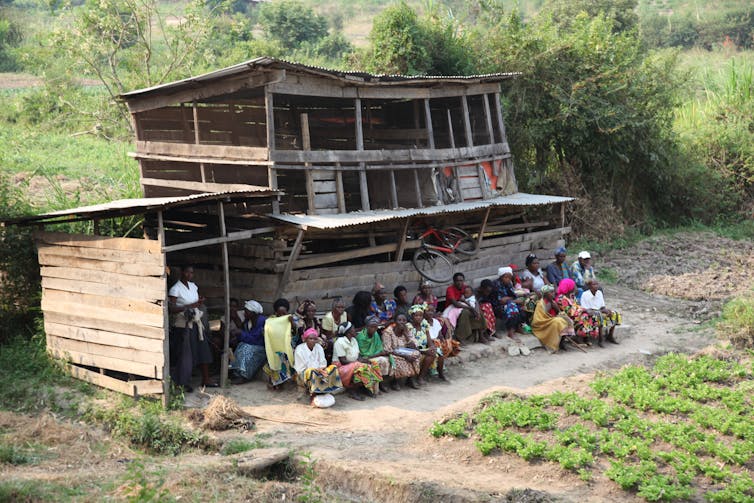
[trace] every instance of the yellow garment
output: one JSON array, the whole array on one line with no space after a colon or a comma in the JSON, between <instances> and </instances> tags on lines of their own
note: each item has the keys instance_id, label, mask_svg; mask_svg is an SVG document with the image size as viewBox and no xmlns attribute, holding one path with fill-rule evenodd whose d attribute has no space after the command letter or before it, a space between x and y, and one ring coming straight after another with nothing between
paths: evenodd
<instances>
[{"instance_id":1,"label":"yellow garment","mask_svg":"<svg viewBox=\"0 0 754 503\"><path fill-rule=\"evenodd\" d=\"M561 335L569 326L568 321L560 316L552 316L544 310L544 300L540 300L537 304L535 309L531 326L533 334L548 348L553 351L558 351L560 342Z\"/></svg>"},{"instance_id":2,"label":"yellow garment","mask_svg":"<svg viewBox=\"0 0 754 503\"><path fill-rule=\"evenodd\" d=\"M267 357L267 363L270 369L274 371L281 371L281 362L278 353L285 353L291 365L293 365L294 361L293 349L291 345L292 333L291 321L289 316L275 317L270 316L265 322L264 331L265 348Z\"/></svg>"}]
</instances>

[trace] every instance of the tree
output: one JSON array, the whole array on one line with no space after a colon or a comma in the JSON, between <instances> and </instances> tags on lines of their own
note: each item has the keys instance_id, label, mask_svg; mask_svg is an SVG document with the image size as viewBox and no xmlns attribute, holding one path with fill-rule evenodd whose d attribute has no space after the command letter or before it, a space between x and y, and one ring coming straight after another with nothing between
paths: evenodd
<instances>
[{"instance_id":1,"label":"tree","mask_svg":"<svg viewBox=\"0 0 754 503\"><path fill-rule=\"evenodd\" d=\"M282 1L268 2L264 3L259 10L259 22L267 38L279 42L285 50L294 50L304 43L315 44L328 35L328 24L326 18L317 14L313 10L294 0L280 0Z\"/></svg>"},{"instance_id":2,"label":"tree","mask_svg":"<svg viewBox=\"0 0 754 503\"><path fill-rule=\"evenodd\" d=\"M8 72L18 70L18 63L14 53L13 55L13 49L19 45L22 39L22 34L20 26L7 17L0 7L0 71Z\"/></svg>"}]
</instances>

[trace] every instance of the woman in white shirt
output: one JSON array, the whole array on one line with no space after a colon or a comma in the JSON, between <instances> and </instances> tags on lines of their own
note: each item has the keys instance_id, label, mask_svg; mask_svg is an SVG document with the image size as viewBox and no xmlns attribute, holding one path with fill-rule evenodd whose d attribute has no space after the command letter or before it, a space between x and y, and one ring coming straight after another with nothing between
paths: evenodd
<instances>
[{"instance_id":1,"label":"woman in white shirt","mask_svg":"<svg viewBox=\"0 0 754 503\"><path fill-rule=\"evenodd\" d=\"M533 285L533 290L539 293L541 289L545 285L549 285L550 283L545 274L541 271L538 257L534 254L529 254L526 258L526 269L520 276L521 281L531 278Z\"/></svg>"},{"instance_id":2,"label":"woman in white shirt","mask_svg":"<svg viewBox=\"0 0 754 503\"><path fill-rule=\"evenodd\" d=\"M191 384L191 374L195 366L199 365L202 379L201 384L207 387L218 387L217 383L211 382L209 378L209 365L212 361L212 355L208 340L209 332L204 322L204 312L200 309L203 305L205 298L199 295L197 285L192 282L194 271L193 266L182 266L181 271L181 278L168 290L169 311L171 315L170 343L171 373L172 380L186 392L193 391Z\"/></svg>"},{"instance_id":3,"label":"woman in white shirt","mask_svg":"<svg viewBox=\"0 0 754 503\"><path fill-rule=\"evenodd\" d=\"M352 323L347 321L338 327L338 337L334 343L332 363L338 367L341 380L348 392L350 397L356 400L362 401L363 397L357 393L357 386L362 385L372 397L376 397L380 384L383 380L378 363L365 358L361 357L355 329Z\"/></svg>"},{"instance_id":4,"label":"woman in white shirt","mask_svg":"<svg viewBox=\"0 0 754 503\"><path fill-rule=\"evenodd\" d=\"M294 354L294 365L297 375L297 382L304 387L313 400L315 394L328 394L342 390L343 386L336 365L327 365L323 348L319 341L319 337L316 329L312 328L305 330L302 336L304 341L296 347Z\"/></svg>"}]
</instances>

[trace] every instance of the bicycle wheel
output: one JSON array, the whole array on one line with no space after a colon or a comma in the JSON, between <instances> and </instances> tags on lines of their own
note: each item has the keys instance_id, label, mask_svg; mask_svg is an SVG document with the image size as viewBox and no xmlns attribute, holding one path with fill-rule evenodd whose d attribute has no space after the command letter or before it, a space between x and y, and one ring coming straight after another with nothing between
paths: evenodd
<instances>
[{"instance_id":1,"label":"bicycle wheel","mask_svg":"<svg viewBox=\"0 0 754 503\"><path fill-rule=\"evenodd\" d=\"M414 254L412 260L414 266L421 276L431 281L441 283L451 280L454 269L452 262L442 253L426 247L420 247Z\"/></svg>"},{"instance_id":2,"label":"bicycle wheel","mask_svg":"<svg viewBox=\"0 0 754 503\"><path fill-rule=\"evenodd\" d=\"M478 251L477 240L473 239L467 232L457 227L450 227L443 229L452 245L458 242L455 252L464 255L470 256L475 255Z\"/></svg>"}]
</instances>

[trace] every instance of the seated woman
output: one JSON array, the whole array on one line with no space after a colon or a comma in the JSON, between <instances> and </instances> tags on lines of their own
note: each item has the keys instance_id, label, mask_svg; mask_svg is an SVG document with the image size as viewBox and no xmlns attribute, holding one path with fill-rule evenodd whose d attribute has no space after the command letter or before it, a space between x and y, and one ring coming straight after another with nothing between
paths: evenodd
<instances>
[{"instance_id":1,"label":"seated woman","mask_svg":"<svg viewBox=\"0 0 754 503\"><path fill-rule=\"evenodd\" d=\"M500 309L497 297L494 290L493 282L488 279L483 279L477 291L477 300L479 305L479 309L482 315L485 320L488 334L491 337L497 337L496 330L496 320L495 311Z\"/></svg>"},{"instance_id":2,"label":"seated woman","mask_svg":"<svg viewBox=\"0 0 754 503\"><path fill-rule=\"evenodd\" d=\"M338 327L349 319L345 308L345 304L342 298L337 298L332 303L331 310L326 313L321 322L320 333L333 341L337 336Z\"/></svg>"},{"instance_id":3,"label":"seated woman","mask_svg":"<svg viewBox=\"0 0 754 503\"><path fill-rule=\"evenodd\" d=\"M412 304L408 303L408 293L406 287L402 285L398 285L394 290L394 299L396 306L395 315L399 314L403 314L408 317L408 312Z\"/></svg>"},{"instance_id":4,"label":"seated woman","mask_svg":"<svg viewBox=\"0 0 754 503\"><path fill-rule=\"evenodd\" d=\"M407 318L403 315L398 315L394 323L386 327L382 333L382 342L385 351L393 357L393 381L391 385L392 389L397 390L401 389L397 379L406 378L406 385L417 390L418 386L414 381L413 377L418 376L421 369L420 364L421 354L418 350L415 340L409 335L407 327ZM375 319L370 319L369 323L380 322Z\"/></svg>"},{"instance_id":5,"label":"seated woman","mask_svg":"<svg viewBox=\"0 0 754 503\"><path fill-rule=\"evenodd\" d=\"M606 340L614 344L618 344L614 337L615 326L622 324L622 315L617 311L607 309L598 279L591 278L586 281L587 290L582 293L580 304L585 310L599 321L599 327L600 334L598 342L599 346L603 348L603 330L607 330L605 337Z\"/></svg>"},{"instance_id":6,"label":"seated woman","mask_svg":"<svg viewBox=\"0 0 754 503\"><path fill-rule=\"evenodd\" d=\"M370 306L370 314L376 316L381 322L381 324L386 325L394 320L396 308L396 303L394 300L386 298L385 288L382 284L376 283L373 288L372 292L373 300Z\"/></svg>"},{"instance_id":7,"label":"seated woman","mask_svg":"<svg viewBox=\"0 0 754 503\"><path fill-rule=\"evenodd\" d=\"M429 334L434 343L440 350L444 358L456 356L460 351L460 344L457 340L453 339L453 327L447 319L443 318L441 314L437 313L433 306L427 305L424 312L424 316L430 326Z\"/></svg>"},{"instance_id":8,"label":"seated woman","mask_svg":"<svg viewBox=\"0 0 754 503\"><path fill-rule=\"evenodd\" d=\"M444 358L441 350L435 345L430 336L430 325L424 316L425 306L421 304L411 306L409 312L410 320L407 326L408 333L414 339L417 349L421 352L420 371L417 383L426 385L431 367L436 367L440 380L447 380L444 374Z\"/></svg>"},{"instance_id":9,"label":"seated woman","mask_svg":"<svg viewBox=\"0 0 754 503\"><path fill-rule=\"evenodd\" d=\"M337 367L333 365L328 366L324 355L324 351L319 341L319 336L315 329L310 328L303 333L304 342L297 346L294 355L296 378L298 384L304 387L312 400L316 394L326 394L340 391L343 387Z\"/></svg>"},{"instance_id":10,"label":"seated woman","mask_svg":"<svg viewBox=\"0 0 754 503\"><path fill-rule=\"evenodd\" d=\"M320 343L323 347L326 359L331 360L332 356L334 337L327 337L321 330L321 323L316 316L316 303L309 299L302 301L296 311L299 316L299 320L296 332L299 340L302 340L303 331L314 328L320 336Z\"/></svg>"},{"instance_id":11,"label":"seated woman","mask_svg":"<svg viewBox=\"0 0 754 503\"><path fill-rule=\"evenodd\" d=\"M507 333L508 338L518 343L522 342L515 332L520 329L526 318L521 313L513 282L513 271L511 267L502 267L498 269L499 278L493 283L494 290L494 294L497 298L497 302L495 314L497 318L502 320Z\"/></svg>"},{"instance_id":12,"label":"seated woman","mask_svg":"<svg viewBox=\"0 0 754 503\"><path fill-rule=\"evenodd\" d=\"M347 319L353 323L356 330L358 331L365 327L367 317L371 316L370 308L371 308L372 295L367 291L359 291L354 295L351 306L346 309Z\"/></svg>"},{"instance_id":13,"label":"seated woman","mask_svg":"<svg viewBox=\"0 0 754 503\"><path fill-rule=\"evenodd\" d=\"M244 305L244 320L241 324L241 331L239 337L239 342L235 352L235 360L229 367L236 377L230 381L234 384L241 384L252 380L260 369L267 363L264 336L266 317L262 315L262 306L254 300L249 300Z\"/></svg>"},{"instance_id":14,"label":"seated woman","mask_svg":"<svg viewBox=\"0 0 754 503\"><path fill-rule=\"evenodd\" d=\"M291 379L291 364L294 360L293 355L293 349L296 345L294 337L295 317L289 314L290 304L286 299L282 298L276 300L273 304L274 314L267 318L264 328L264 337L267 363L263 368L269 379L269 385L277 391L281 385Z\"/></svg>"},{"instance_id":15,"label":"seated woman","mask_svg":"<svg viewBox=\"0 0 754 503\"><path fill-rule=\"evenodd\" d=\"M533 333L551 353L556 352L561 348L565 349L564 342L564 338L574 336L573 322L562 312L554 301L554 288L550 285L544 285L541 290L542 298L537 304L534 313L531 327Z\"/></svg>"},{"instance_id":16,"label":"seated woman","mask_svg":"<svg viewBox=\"0 0 754 503\"><path fill-rule=\"evenodd\" d=\"M526 258L526 270L521 275L521 280L523 281L529 278L532 278L532 291L539 292L544 285L550 285L549 281L540 268L540 263L538 257L534 254L529 254Z\"/></svg>"},{"instance_id":17,"label":"seated woman","mask_svg":"<svg viewBox=\"0 0 754 503\"><path fill-rule=\"evenodd\" d=\"M573 322L576 334L584 342L591 344L590 339L598 340L599 336L599 321L577 303L575 299L576 285L572 279L566 278L560 282L555 299L555 302L559 307Z\"/></svg>"},{"instance_id":18,"label":"seated woman","mask_svg":"<svg viewBox=\"0 0 754 503\"><path fill-rule=\"evenodd\" d=\"M490 340L486 333L487 325L483 317L464 300L464 292L466 288L465 277L462 273L455 273L453 276L453 283L446 289L446 307L442 315L449 320L453 326L454 330L454 335L462 344L474 342L481 342L489 345Z\"/></svg>"},{"instance_id":19,"label":"seated woman","mask_svg":"<svg viewBox=\"0 0 754 503\"><path fill-rule=\"evenodd\" d=\"M425 280L420 283L419 292L415 296L412 302L412 305L419 304L426 304L429 306L433 306L436 312L438 305L438 299L432 292L432 288L433 286L431 282L427 280Z\"/></svg>"},{"instance_id":20,"label":"seated woman","mask_svg":"<svg viewBox=\"0 0 754 503\"><path fill-rule=\"evenodd\" d=\"M376 317L371 316L366 319L366 326L356 335L356 339L359 346L359 352L361 356L377 364L383 379L391 375L394 359L384 348L381 337L378 331L379 321ZM383 381L379 383L379 390L383 392L389 392Z\"/></svg>"},{"instance_id":21,"label":"seated woman","mask_svg":"<svg viewBox=\"0 0 754 503\"><path fill-rule=\"evenodd\" d=\"M346 321L338 327L338 337L334 344L332 362L338 369L342 383L351 398L361 401L363 397L358 394L356 388L358 384L364 387L372 397L376 397L379 385L383 380L378 363L361 356L355 330L352 323Z\"/></svg>"}]
</instances>

